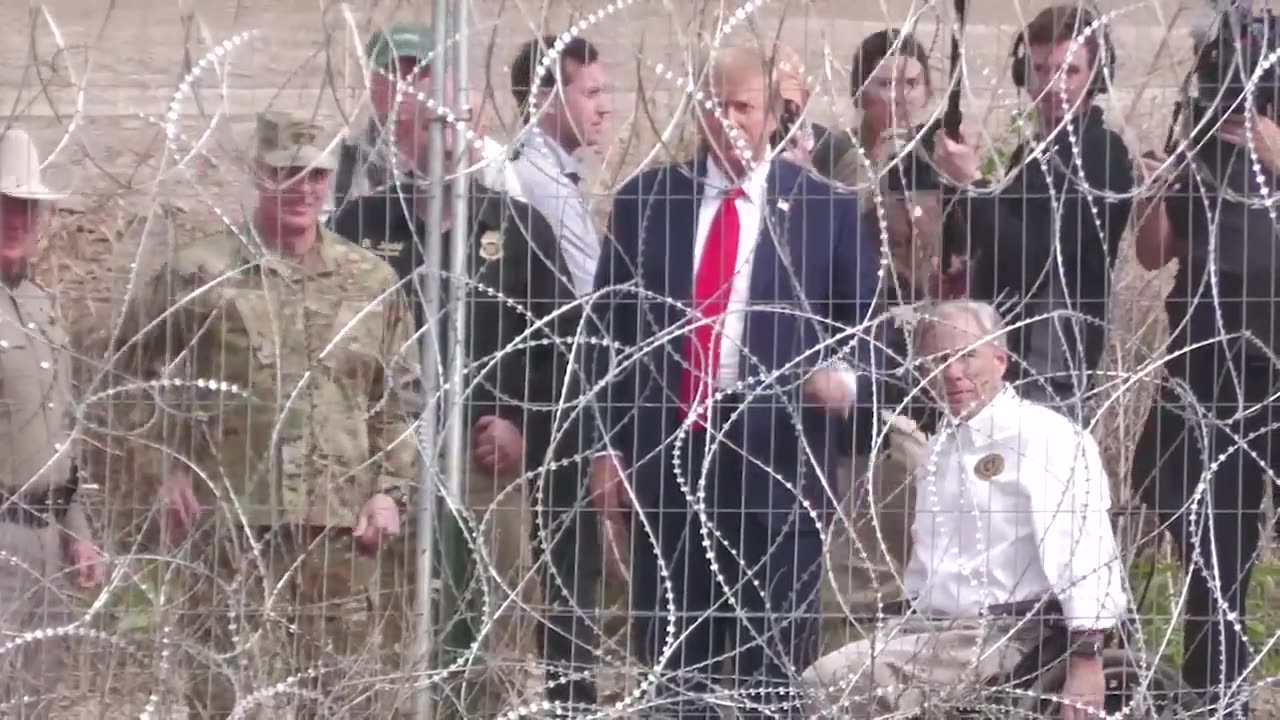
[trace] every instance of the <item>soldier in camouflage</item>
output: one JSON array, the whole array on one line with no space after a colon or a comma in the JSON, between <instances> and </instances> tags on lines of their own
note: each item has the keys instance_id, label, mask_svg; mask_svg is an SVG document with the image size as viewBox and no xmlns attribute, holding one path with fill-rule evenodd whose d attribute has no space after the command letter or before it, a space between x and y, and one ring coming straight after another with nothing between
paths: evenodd
<instances>
[{"instance_id":1,"label":"soldier in camouflage","mask_svg":"<svg viewBox=\"0 0 1280 720\"><path fill-rule=\"evenodd\" d=\"M377 630L371 626L370 588L382 539L399 534L399 508L390 496L404 493L413 475L416 447L399 407L400 389L416 361L409 340L409 316L393 270L382 260L321 228L318 219L334 163L316 144L317 126L283 113L263 113L258 120L255 166L259 205L248 227L180 248L136 296L127 312L124 350L140 367L158 369L159 402L153 424L164 428L156 461L169 538L189 541L197 576L190 594L192 650L186 697L194 717L228 717L235 709L268 711L277 694L294 694L295 717L357 717L369 711L377 661Z\"/></svg>"}]
</instances>

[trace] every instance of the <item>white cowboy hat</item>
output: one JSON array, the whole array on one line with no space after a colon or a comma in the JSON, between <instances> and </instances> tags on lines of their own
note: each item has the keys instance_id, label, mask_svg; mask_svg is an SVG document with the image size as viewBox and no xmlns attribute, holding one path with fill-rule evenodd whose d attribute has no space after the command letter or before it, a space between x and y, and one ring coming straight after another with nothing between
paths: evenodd
<instances>
[{"instance_id":1,"label":"white cowboy hat","mask_svg":"<svg viewBox=\"0 0 1280 720\"><path fill-rule=\"evenodd\" d=\"M66 193L53 190L44 184L41 178L41 163L38 151L32 139L26 131L15 127L10 127L0 133L0 195L32 200L52 200L65 197Z\"/></svg>"}]
</instances>

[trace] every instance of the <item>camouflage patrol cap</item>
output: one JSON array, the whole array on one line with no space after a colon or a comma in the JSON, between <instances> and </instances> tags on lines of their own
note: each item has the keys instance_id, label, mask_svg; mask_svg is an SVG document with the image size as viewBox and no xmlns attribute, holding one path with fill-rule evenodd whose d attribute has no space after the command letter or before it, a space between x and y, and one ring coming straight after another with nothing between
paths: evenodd
<instances>
[{"instance_id":1,"label":"camouflage patrol cap","mask_svg":"<svg viewBox=\"0 0 1280 720\"><path fill-rule=\"evenodd\" d=\"M366 46L366 57L372 66L378 68L387 68L399 58L426 60L432 51L433 41L433 32L429 26L406 23L399 23L373 35Z\"/></svg>"},{"instance_id":2,"label":"camouflage patrol cap","mask_svg":"<svg viewBox=\"0 0 1280 720\"><path fill-rule=\"evenodd\" d=\"M280 111L269 111L258 114L256 133L256 158L275 168L300 167L314 167L332 171L337 168L337 162L332 153L326 152L318 138L322 128L300 116Z\"/></svg>"}]
</instances>

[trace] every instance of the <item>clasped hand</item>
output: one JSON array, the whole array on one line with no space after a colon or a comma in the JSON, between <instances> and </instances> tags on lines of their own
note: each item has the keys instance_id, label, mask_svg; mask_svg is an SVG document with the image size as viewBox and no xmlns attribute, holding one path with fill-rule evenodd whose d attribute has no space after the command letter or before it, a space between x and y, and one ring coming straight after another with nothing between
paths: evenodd
<instances>
[{"instance_id":1,"label":"clasped hand","mask_svg":"<svg viewBox=\"0 0 1280 720\"><path fill-rule=\"evenodd\" d=\"M188 538L196 526L203 509L194 494L191 470L184 465L173 471L162 487L160 493L167 520L168 539L172 543L178 543ZM368 498L360 509L352 535L357 547L364 552L375 552L386 539L399 536L401 532L400 511L394 500L386 494L378 493Z\"/></svg>"}]
</instances>

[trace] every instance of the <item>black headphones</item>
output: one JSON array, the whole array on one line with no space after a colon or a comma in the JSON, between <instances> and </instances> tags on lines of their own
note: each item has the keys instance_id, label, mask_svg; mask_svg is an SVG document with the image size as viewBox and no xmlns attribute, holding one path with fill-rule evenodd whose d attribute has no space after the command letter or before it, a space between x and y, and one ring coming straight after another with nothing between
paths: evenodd
<instances>
[{"instance_id":1,"label":"black headphones","mask_svg":"<svg viewBox=\"0 0 1280 720\"><path fill-rule=\"evenodd\" d=\"M1101 58L1094 57L1095 66L1088 92L1090 97L1107 93L1109 89L1110 79L1115 73L1116 56L1107 25L1103 23L1093 32L1102 36L1097 48ZM1010 56L1012 80L1017 88L1025 89L1027 85L1028 59L1025 29L1016 36ZM1081 33L1096 22L1096 14L1085 8L1078 8L1076 18Z\"/></svg>"}]
</instances>

